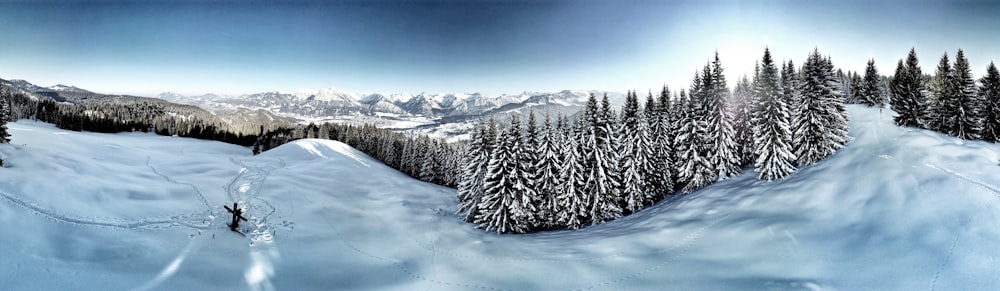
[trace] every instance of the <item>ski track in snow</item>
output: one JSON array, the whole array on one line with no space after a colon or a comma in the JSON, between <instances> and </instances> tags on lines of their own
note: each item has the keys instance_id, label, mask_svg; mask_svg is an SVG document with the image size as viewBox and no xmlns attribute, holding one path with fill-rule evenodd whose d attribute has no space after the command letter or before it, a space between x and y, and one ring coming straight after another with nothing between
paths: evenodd
<instances>
[{"instance_id":1,"label":"ski track in snow","mask_svg":"<svg viewBox=\"0 0 1000 291\"><path fill-rule=\"evenodd\" d=\"M190 183L182 182L177 181L168 176L163 174L150 164L151 158L152 157L148 156L147 157L145 165L153 171L153 173L157 175L170 182L181 185L185 185L190 187L194 189L197 194L199 199L206 208L210 209L212 208L206 197L200 189L195 185Z\"/></svg>"},{"instance_id":2,"label":"ski track in snow","mask_svg":"<svg viewBox=\"0 0 1000 291\"><path fill-rule=\"evenodd\" d=\"M189 183L179 182L160 172L150 164L150 157L147 156L146 164L155 174L172 183L189 186L193 188L197 194L200 202L206 206L206 210L191 212L189 213L158 218L132 220L111 218L79 217L61 213L55 210L47 209L5 191L0 191L0 196L13 204L50 219L64 223L100 227L104 227L128 230L152 230L183 226L199 230L208 230L215 216L206 198L197 186ZM201 219L201 223L196 222Z\"/></svg>"},{"instance_id":3,"label":"ski track in snow","mask_svg":"<svg viewBox=\"0 0 1000 291\"><path fill-rule=\"evenodd\" d=\"M277 210L272 204L259 196L263 184L272 171L286 166L285 161L279 158L262 165L247 165L246 161L234 157L229 160L240 167L239 174L223 187L231 202L242 204L247 213L264 213L259 216L253 215L248 218L249 232L246 225L240 228L249 238L249 253L251 263L244 272L244 279L251 290L275 290L274 286L270 280L275 274L274 261L279 257L277 248L275 244L273 231L267 223L267 219Z\"/></svg>"},{"instance_id":4,"label":"ski track in snow","mask_svg":"<svg viewBox=\"0 0 1000 291\"><path fill-rule=\"evenodd\" d=\"M936 290L936 286L941 273L945 270L953 255L957 245L962 235L962 232L972 220L977 215L989 205L986 204L981 205L961 223L961 228L957 231L955 236L945 258L934 274L931 283L930 290ZM995 186L969 177L965 175L945 167L937 166L931 163L925 163L925 166L942 172L947 174L951 177L976 186L992 193L994 198L1000 198L1000 190Z\"/></svg>"},{"instance_id":5,"label":"ski track in snow","mask_svg":"<svg viewBox=\"0 0 1000 291\"><path fill-rule=\"evenodd\" d=\"M4 191L0 191L0 196L13 204L50 219L64 223L100 227L104 227L128 230L150 230L167 228L179 226L184 226L196 229L203 230L208 229L208 223L201 225L186 221L184 220L197 221L197 217L204 215L204 212L194 212L182 215L172 215L165 218L158 218L142 220L136 220L87 218L77 217L60 213L57 211L46 209L30 202L19 198Z\"/></svg>"}]
</instances>

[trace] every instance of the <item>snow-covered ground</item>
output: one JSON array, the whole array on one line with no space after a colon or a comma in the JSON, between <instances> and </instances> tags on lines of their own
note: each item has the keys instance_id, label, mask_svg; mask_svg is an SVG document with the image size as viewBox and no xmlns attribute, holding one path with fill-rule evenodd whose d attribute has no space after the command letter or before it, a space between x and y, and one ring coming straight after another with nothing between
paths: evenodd
<instances>
[{"instance_id":1,"label":"snow-covered ground","mask_svg":"<svg viewBox=\"0 0 1000 291\"><path fill-rule=\"evenodd\" d=\"M0 280L6 290L330 290L474 290L478 289L553 290L582 289L615 290L819 289L830 290L994 290L1000 287L1000 226L1000 147L991 143L962 141L932 132L893 126L890 112L851 106L853 142L834 156L778 182L757 181L749 172L612 222L579 230L517 235L486 233L456 218L454 190L413 180L342 144L333 141L301 140L252 157L248 148L213 142L136 133L104 134L61 131L47 124L25 121L9 124L14 143L0 146L8 167L0 169ZM222 207L235 201L247 209L246 238L225 227L230 217Z\"/></svg>"}]
</instances>

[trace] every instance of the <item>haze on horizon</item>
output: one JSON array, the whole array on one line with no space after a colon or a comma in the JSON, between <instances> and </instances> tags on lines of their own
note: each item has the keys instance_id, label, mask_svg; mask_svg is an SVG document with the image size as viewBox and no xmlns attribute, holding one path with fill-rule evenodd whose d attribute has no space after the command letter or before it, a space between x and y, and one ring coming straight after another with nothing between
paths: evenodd
<instances>
[{"instance_id":1,"label":"haze on horizon","mask_svg":"<svg viewBox=\"0 0 1000 291\"><path fill-rule=\"evenodd\" d=\"M475 92L490 94L581 89L618 91L659 89L664 83L674 88L687 87L694 74L718 49L730 87L742 74L751 74L766 45L777 60L792 59L799 65L814 47L831 56L836 67L860 72L869 58L874 58L881 74L891 74L897 61L915 46L925 73L932 73L941 55L947 51L951 59L958 48L965 50L977 78L991 61L1000 60L1000 43L993 30L1000 25L1000 4L981 1L842 1L832 3L809 1L524 1L284 1L278 4L264 1L13 1L0 3L0 79L24 79L45 87L61 83L104 93L152 96L167 91L190 95L207 93L234 94L333 87L352 92L416 93Z\"/></svg>"}]
</instances>

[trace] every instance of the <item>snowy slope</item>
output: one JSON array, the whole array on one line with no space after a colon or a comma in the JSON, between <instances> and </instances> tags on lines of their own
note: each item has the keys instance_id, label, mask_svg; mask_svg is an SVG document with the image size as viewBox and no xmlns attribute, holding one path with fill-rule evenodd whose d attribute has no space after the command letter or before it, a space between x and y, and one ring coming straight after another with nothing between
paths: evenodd
<instances>
[{"instance_id":1,"label":"snowy slope","mask_svg":"<svg viewBox=\"0 0 1000 291\"><path fill-rule=\"evenodd\" d=\"M826 290L993 290L1000 286L999 250L1000 192L1000 146L982 142L965 142L935 133L892 126L890 112L851 106L853 142L829 159L776 182L757 181L749 172L618 220L580 230L517 235L499 235L478 230L454 216L454 190L416 181L338 142L304 139L251 158L247 148L212 142L131 133L115 135L61 131L45 124L22 121L10 125L14 144L0 146L0 154L8 158L8 167L0 170L0 223L5 231L0 240L0 279L9 289L158 290L220 289L225 290L475 290L479 289L546 290L590 289L615 290L821 289ZM248 209L247 238L231 232L223 224L229 219L221 206L236 200Z\"/></svg>"}]
</instances>

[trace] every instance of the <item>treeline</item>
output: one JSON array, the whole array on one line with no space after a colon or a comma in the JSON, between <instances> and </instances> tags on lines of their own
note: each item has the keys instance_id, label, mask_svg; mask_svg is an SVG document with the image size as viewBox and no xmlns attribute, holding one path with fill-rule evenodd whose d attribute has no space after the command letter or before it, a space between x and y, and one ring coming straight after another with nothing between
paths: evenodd
<instances>
[{"instance_id":1,"label":"treeline","mask_svg":"<svg viewBox=\"0 0 1000 291\"><path fill-rule=\"evenodd\" d=\"M992 142L1000 141L1000 73L993 62L988 65L985 75L976 82L971 73L971 68L963 50L959 49L956 54L954 62L950 62L947 52L942 56L932 78L925 77L921 70L915 49L911 49L906 59L899 60L895 73L890 79L891 93L889 100L892 109L898 113L894 118L896 125L930 129L963 139L974 140L980 139ZM876 103L878 107L883 103Z\"/></svg>"},{"instance_id":2,"label":"treeline","mask_svg":"<svg viewBox=\"0 0 1000 291\"><path fill-rule=\"evenodd\" d=\"M12 110L11 112L12 106L11 97L8 97L7 89L0 85L0 144L6 144L10 142L10 134L8 133L8 129L6 125L7 121L13 121ZM0 167L3 167L4 163L4 157L0 155Z\"/></svg>"},{"instance_id":3,"label":"treeline","mask_svg":"<svg viewBox=\"0 0 1000 291\"><path fill-rule=\"evenodd\" d=\"M85 98L77 98L78 103L56 102L47 97L34 95L5 85L0 87L0 100L6 101L11 112L9 120L33 119L54 124L60 129L109 133L126 132L148 132L166 136L176 136L218 141L251 147L254 155L298 139L307 138L317 138L341 141L383 162L387 165L421 180L455 188L458 182L459 164L464 148L462 144L450 143L424 136L411 136L369 125L359 126L328 123L301 125L280 121L262 123L252 122L227 122L198 107L178 104L152 98L90 94ZM4 137L6 130L0 121L0 142L8 141Z\"/></svg>"},{"instance_id":4,"label":"treeline","mask_svg":"<svg viewBox=\"0 0 1000 291\"><path fill-rule=\"evenodd\" d=\"M677 191L689 192L738 174L743 168L752 165L759 179L772 180L784 178L800 167L822 160L844 146L847 140L848 116L841 91L846 82L834 72L831 59L813 51L798 72L791 61L778 67L767 49L752 78L743 75L731 93L718 56L694 77L689 91L672 92L665 86L656 97L651 92L647 95L644 107L640 107L636 92L629 92L621 112L612 112L606 94L598 106L597 96L591 95L583 111L575 118L556 116L555 125L547 115L539 129L531 112L524 128L516 115L506 127L492 120L474 127L458 189L459 214L480 228L501 233L521 233L538 230L581 227L605 222L640 210Z\"/></svg>"}]
</instances>

